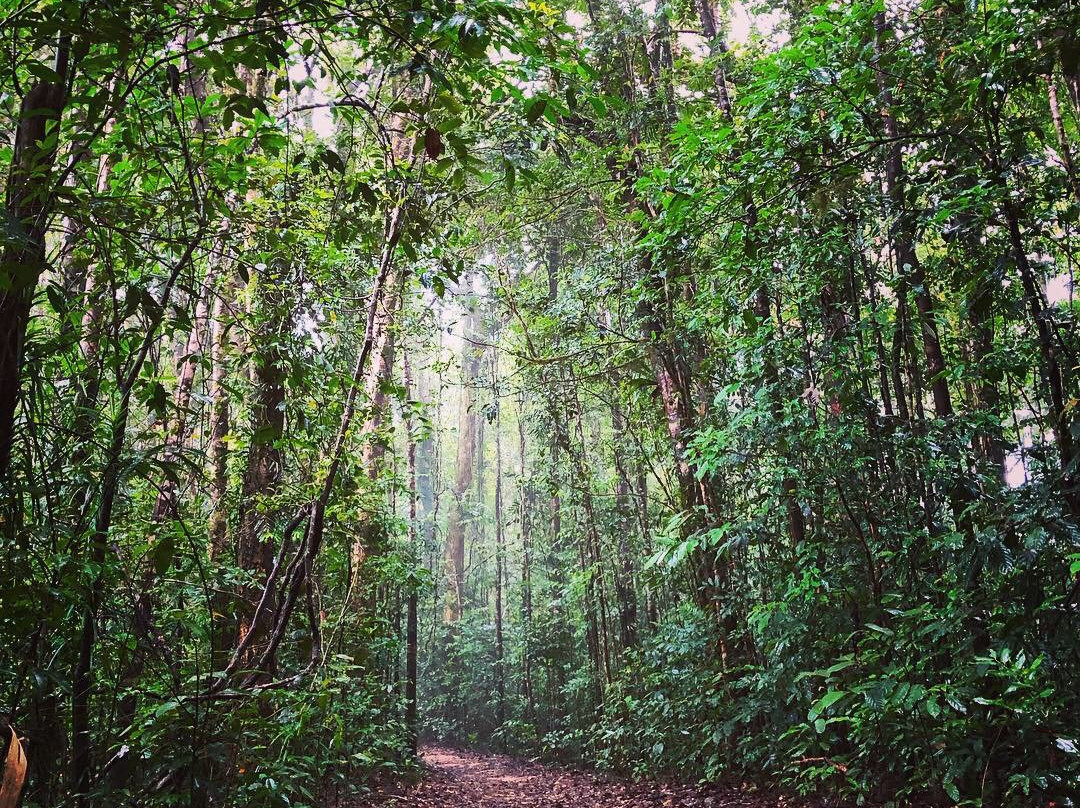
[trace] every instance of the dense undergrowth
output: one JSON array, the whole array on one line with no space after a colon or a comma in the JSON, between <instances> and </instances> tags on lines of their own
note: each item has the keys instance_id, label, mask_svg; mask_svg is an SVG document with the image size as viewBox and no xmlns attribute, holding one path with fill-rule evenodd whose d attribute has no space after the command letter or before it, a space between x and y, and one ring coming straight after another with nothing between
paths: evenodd
<instances>
[{"instance_id":1,"label":"dense undergrowth","mask_svg":"<svg viewBox=\"0 0 1080 808\"><path fill-rule=\"evenodd\" d=\"M22 806L321 806L413 768L416 734L648 777L763 783L850 803L1072 807L1080 780L1080 303L1074 295L1080 221L1080 9L1075 0L890 0L886 2L533 1L401 2L0 0L0 158L6 192L0 282L0 713L29 764Z\"/></svg>"}]
</instances>

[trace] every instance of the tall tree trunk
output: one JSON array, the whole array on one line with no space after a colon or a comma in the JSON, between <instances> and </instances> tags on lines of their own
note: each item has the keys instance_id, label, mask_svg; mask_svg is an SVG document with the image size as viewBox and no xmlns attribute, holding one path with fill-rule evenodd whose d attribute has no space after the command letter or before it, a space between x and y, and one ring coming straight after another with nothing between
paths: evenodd
<instances>
[{"instance_id":1,"label":"tall tree trunk","mask_svg":"<svg viewBox=\"0 0 1080 808\"><path fill-rule=\"evenodd\" d=\"M978 377L975 387L975 408L992 421L990 427L982 429L974 436L976 456L988 464L998 482L1003 485L1005 481L1005 455L1000 432L1000 394L992 376L992 368L986 366L991 361L994 349L994 327L993 294L998 285L996 279L990 273L983 273L977 280L968 304L968 310L973 334L972 345L974 362Z\"/></svg>"},{"instance_id":2,"label":"tall tree trunk","mask_svg":"<svg viewBox=\"0 0 1080 808\"><path fill-rule=\"evenodd\" d=\"M285 255L276 255L251 271L249 282L252 327L250 335L251 363L248 369L252 389L249 416L250 436L246 464L241 486L236 535L237 564L254 576L256 584L241 589L237 643L247 646L248 634L254 632L260 586L268 582L274 563L274 540L266 533L273 521L272 503L280 485L283 458L280 443L284 437L285 417L285 355L283 349L290 325L287 307L290 264ZM261 70L244 70L247 94L255 98L263 98L266 92L267 74ZM261 192L253 187L247 191L247 203L255 203ZM246 236L253 244L258 236L253 225ZM281 222L271 221L271 228L280 226Z\"/></svg>"},{"instance_id":3,"label":"tall tree trunk","mask_svg":"<svg viewBox=\"0 0 1080 808\"><path fill-rule=\"evenodd\" d=\"M1065 504L1075 518L1080 518L1080 474L1077 469L1077 455L1073 434L1074 413L1068 395L1068 364L1060 356L1059 339L1053 330L1052 312L1047 308L1033 268L1027 257L1020 228L1020 215L1014 204L1006 198L1003 207L1015 262L1019 272L1025 300L1036 327L1037 339L1043 366L1042 373L1050 406L1054 437L1058 450Z\"/></svg>"},{"instance_id":4,"label":"tall tree trunk","mask_svg":"<svg viewBox=\"0 0 1080 808\"><path fill-rule=\"evenodd\" d=\"M227 514L228 474L227 466L229 450L227 439L230 428L230 394L228 383L230 331L235 295L235 282L230 272L215 291L212 314L210 395L211 401L210 420L209 456L211 468L209 534L209 552L212 560L224 559L228 550L228 518Z\"/></svg>"},{"instance_id":5,"label":"tall tree trunk","mask_svg":"<svg viewBox=\"0 0 1080 808\"><path fill-rule=\"evenodd\" d=\"M1044 77L1047 86L1048 100L1052 123L1058 143L1059 154L1066 173L1067 183L1077 203L1080 203L1080 175L1077 171L1073 158L1071 146L1068 140L1062 115L1055 78L1052 74Z\"/></svg>"},{"instance_id":6,"label":"tall tree trunk","mask_svg":"<svg viewBox=\"0 0 1080 808\"><path fill-rule=\"evenodd\" d=\"M406 640L406 677L405 692L406 712L405 719L411 754L415 756L417 752L418 726L417 715L417 663L418 641L418 596L416 584L409 584L407 596ZM406 393L405 422L407 449L408 518L410 547L412 555L411 563L415 565L420 563L417 521L418 489L417 480L417 449L411 405L413 400L413 385L411 367L408 354L403 351L403 379Z\"/></svg>"},{"instance_id":7,"label":"tall tree trunk","mask_svg":"<svg viewBox=\"0 0 1080 808\"><path fill-rule=\"evenodd\" d=\"M22 99L5 193L5 211L8 222L18 229L17 235L7 238L0 259L0 409L0 480L7 477L13 446L15 414L22 380L22 359L30 313L38 280L46 265L46 233L53 203L53 166L56 156L62 115L67 103L67 89L63 82L67 75L69 42L63 41L57 49L55 71L62 79L61 83L38 81Z\"/></svg>"},{"instance_id":8,"label":"tall tree trunk","mask_svg":"<svg viewBox=\"0 0 1080 808\"><path fill-rule=\"evenodd\" d=\"M497 717L500 728L504 725L506 720L506 700L504 660L503 587L505 564L505 543L502 500L502 475L503 471L501 439L501 413L498 409L494 425L495 465L494 511L496 547L495 598L495 638L497 705ZM498 357L492 353L493 387L497 390L496 378Z\"/></svg>"},{"instance_id":9,"label":"tall tree trunk","mask_svg":"<svg viewBox=\"0 0 1080 808\"><path fill-rule=\"evenodd\" d=\"M176 389L174 395L174 415L167 431L163 456L163 462L176 466L190 431L189 412L196 373L202 359L205 330L209 322L209 314L216 289L218 269L217 261L214 257L204 281L202 292L197 302L191 329L178 368ZM153 522L160 524L177 516L178 483L175 474L166 478L161 485L152 515ZM214 256L223 251L225 234L229 230L226 225L214 248Z\"/></svg>"},{"instance_id":10,"label":"tall tree trunk","mask_svg":"<svg viewBox=\"0 0 1080 808\"><path fill-rule=\"evenodd\" d=\"M243 593L238 636L241 643L252 628L260 587L268 578L274 565L275 541L267 532L273 522L273 499L279 490L283 458L280 444L284 436L286 395L285 386L285 356L282 345L288 334L289 324L286 314L286 290L288 270L283 257L274 257L266 268L252 274L253 319L255 324L252 334L252 403L250 413L250 441L241 491L237 543L238 565L253 574L257 582Z\"/></svg>"},{"instance_id":11,"label":"tall tree trunk","mask_svg":"<svg viewBox=\"0 0 1080 808\"><path fill-rule=\"evenodd\" d=\"M572 372L570 381L574 391L574 405L577 446L567 445L567 452L573 461L578 484L581 488L582 505L585 513L585 534L590 565L588 584L595 588L597 613L596 620L603 683L606 688L613 680L608 625L608 600L602 561L602 549L597 515L592 490L592 477L584 457L587 445L583 421L582 408L577 396L578 383Z\"/></svg>"},{"instance_id":12,"label":"tall tree trunk","mask_svg":"<svg viewBox=\"0 0 1080 808\"><path fill-rule=\"evenodd\" d=\"M465 573L465 531L468 514L467 498L473 482L476 451L477 416L473 409L474 400L473 389L482 359L482 351L474 342L477 331L477 315L471 306L463 328L462 371L462 390L459 414L458 441L455 478L449 512L445 555L447 588L444 616L445 623L453 625L461 620L464 603Z\"/></svg>"},{"instance_id":13,"label":"tall tree trunk","mask_svg":"<svg viewBox=\"0 0 1080 808\"><path fill-rule=\"evenodd\" d=\"M922 264L917 255L912 217L906 197L906 176L903 168L901 135L893 110L895 101L884 62L887 44L891 39L893 29L883 10L875 15L875 71L881 106L881 116L884 133L888 143L885 165L885 182L890 208L890 234L891 248L897 264L898 275L906 279L905 287L913 289L921 330L923 351L937 418L946 418L954 414L932 297Z\"/></svg>"},{"instance_id":14,"label":"tall tree trunk","mask_svg":"<svg viewBox=\"0 0 1080 808\"><path fill-rule=\"evenodd\" d=\"M897 266L898 283L897 297L906 296L909 289L913 291L922 339L922 350L937 418L950 419L954 412L930 282L917 253L914 221L908 199L906 176L903 164L902 137L894 112L895 100L886 63L888 44L894 44L892 26L882 9L875 14L874 66L880 102L883 131L888 142L885 164L885 183L891 221L889 227L890 247ZM970 518L971 495L967 487L968 461L961 457L957 479L949 486L948 493L951 509L957 526L971 538L975 537ZM918 388L921 374L912 351L913 375ZM931 522L930 514L933 492L927 487L927 523ZM921 396L917 396L914 403L917 411L922 405Z\"/></svg>"},{"instance_id":15,"label":"tall tree trunk","mask_svg":"<svg viewBox=\"0 0 1080 808\"><path fill-rule=\"evenodd\" d=\"M859 262L865 279L865 283L870 309L870 322L873 334L874 345L878 367L878 381L883 413L890 418L894 416L893 401L890 385L889 374L890 363L885 348L880 321L878 317L879 305L877 294L877 277L872 271L870 262L866 260L865 252L859 251ZM902 392L900 396L902 402Z\"/></svg>"},{"instance_id":16,"label":"tall tree trunk","mask_svg":"<svg viewBox=\"0 0 1080 808\"><path fill-rule=\"evenodd\" d=\"M640 253L640 274L644 281L645 291L638 304L637 313L644 339L646 353L655 377L663 408L674 460L680 508L689 517L683 524L687 536L701 526L715 503L708 480L698 481L688 461L687 448L694 424L694 410L691 379L686 358L667 327L662 308L668 302L667 273L654 267L651 255L646 251ZM635 220L641 215L646 220L656 219L657 211L637 194L636 184L644 170L641 154L635 148L625 166L609 160L609 171L621 189L622 201L628 214ZM726 587L728 569L726 560L705 552L699 560L699 586L696 595L703 608L719 617L718 596ZM609 89L621 95L629 103L633 102L633 85L628 67L624 74L611 76L608 82ZM719 654L726 658L726 636L734 626L726 617L718 633ZM601 28L601 7L593 1L587 5L594 28ZM638 133L632 130L628 139L633 149L639 141ZM646 227L638 223L634 233L640 239L646 235ZM718 86L724 88L720 103L727 97L724 82L718 79Z\"/></svg>"},{"instance_id":17,"label":"tall tree trunk","mask_svg":"<svg viewBox=\"0 0 1080 808\"><path fill-rule=\"evenodd\" d=\"M631 484L622 448L625 443L625 415L618 401L614 401L611 406L614 462L617 476L615 497L617 542L619 563L615 573L616 598L618 602L620 641L623 650L635 647L637 643L637 597L635 587L633 554L630 546L631 526L631 515L635 510L631 502Z\"/></svg>"},{"instance_id":18,"label":"tall tree trunk","mask_svg":"<svg viewBox=\"0 0 1080 808\"><path fill-rule=\"evenodd\" d=\"M579 403L575 394L567 405L566 413L561 412L555 400L550 401L549 410L556 444L570 462L569 488L577 493L584 516L578 548L580 570L584 580L584 610L587 646L592 674L594 703L598 706L602 703L605 686L612 680L606 628L607 603L603 583L603 570L600 561L600 541L591 489L591 478L581 454L585 445ZM577 439L573 443L566 426L572 417ZM567 383L571 390L576 382L571 378Z\"/></svg>"},{"instance_id":19,"label":"tall tree trunk","mask_svg":"<svg viewBox=\"0 0 1080 808\"><path fill-rule=\"evenodd\" d=\"M387 388L392 378L394 359L394 323L401 300L402 290L397 270L391 269L383 299L378 302L379 311L376 322L376 330L372 364L365 385L368 416L360 432L363 442L361 465L367 481L377 495L377 481L383 471L388 443L383 433L389 414ZM355 603L359 597L361 588L360 574L365 558L383 544L384 524L375 506L366 509L361 515L351 552L352 579L351 586Z\"/></svg>"},{"instance_id":20,"label":"tall tree trunk","mask_svg":"<svg viewBox=\"0 0 1080 808\"><path fill-rule=\"evenodd\" d=\"M404 292L405 273L392 261L379 297L371 302L375 309L372 362L365 384L365 396L367 404L367 417L361 431L363 442L361 464L370 487L377 493L377 483L384 466L387 442L382 432L389 416L387 388L392 378L394 359L394 327ZM361 515L351 550L350 563L352 574L350 585L354 606L358 605L362 590L361 576L364 558L383 544L384 524L375 506L365 509ZM413 152L412 141L405 134L404 121L395 113L389 160L411 168L420 157ZM413 93L406 88L405 95L412 97Z\"/></svg>"},{"instance_id":21,"label":"tall tree trunk","mask_svg":"<svg viewBox=\"0 0 1080 808\"><path fill-rule=\"evenodd\" d=\"M528 482L526 460L525 400L523 394L519 394L517 411L519 454L519 502L520 520L519 527L522 552L521 584L522 596L522 661L523 689L526 702L526 717L531 721L534 714L534 696L533 691L531 637L533 621L532 586L532 546L530 517L531 513L531 494Z\"/></svg>"}]
</instances>

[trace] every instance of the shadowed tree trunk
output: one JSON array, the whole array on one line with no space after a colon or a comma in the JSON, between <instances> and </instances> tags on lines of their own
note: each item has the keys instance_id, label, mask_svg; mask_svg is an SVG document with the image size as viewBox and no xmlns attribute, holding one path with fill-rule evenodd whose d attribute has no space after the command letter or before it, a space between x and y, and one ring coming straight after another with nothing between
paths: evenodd
<instances>
[{"instance_id":1,"label":"shadowed tree trunk","mask_svg":"<svg viewBox=\"0 0 1080 808\"><path fill-rule=\"evenodd\" d=\"M617 477L615 494L617 542L619 563L615 571L616 598L618 602L620 641L623 650L635 647L637 643L637 599L634 576L634 558L630 540L632 532L632 514L637 512L631 501L631 485L623 450L626 439L625 414L618 401L614 401L611 406L614 463Z\"/></svg>"},{"instance_id":2,"label":"shadowed tree trunk","mask_svg":"<svg viewBox=\"0 0 1080 808\"><path fill-rule=\"evenodd\" d=\"M885 162L885 181L889 204L891 249L897 265L897 275L904 279L903 289L898 288L898 294L913 289L922 335L923 351L936 414L940 419L953 415L952 399L945 373L946 367L942 351L933 301L923 266L917 255L911 211L907 201L906 180L902 157L902 141L894 113L894 97L884 62L887 46L891 42L893 29L886 16L883 10L875 16L875 71L881 105L881 117L884 133L888 143Z\"/></svg>"},{"instance_id":3,"label":"shadowed tree trunk","mask_svg":"<svg viewBox=\"0 0 1080 808\"><path fill-rule=\"evenodd\" d=\"M24 96L21 103L5 192L5 213L15 232L6 235L0 261L0 413L0 480L7 476L13 444L15 415L22 378L22 360L30 312L39 278L46 265L46 233L52 209L53 167L57 151L61 118L67 102L67 90L63 83L38 82ZM63 40L57 50L55 72L64 79L68 73L68 42Z\"/></svg>"},{"instance_id":4,"label":"shadowed tree trunk","mask_svg":"<svg viewBox=\"0 0 1080 808\"><path fill-rule=\"evenodd\" d=\"M275 541L270 532L274 514L273 500L279 489L283 459L281 444L285 429L285 357L282 345L289 328L286 287L289 272L283 257L275 257L266 268L252 274L253 318L257 324L251 335L252 344L250 435L246 466L240 493L240 507L237 531L237 558L239 566L255 576L255 584L246 588L241 609L238 638L242 642L250 630L260 587L267 579L274 565Z\"/></svg>"}]
</instances>

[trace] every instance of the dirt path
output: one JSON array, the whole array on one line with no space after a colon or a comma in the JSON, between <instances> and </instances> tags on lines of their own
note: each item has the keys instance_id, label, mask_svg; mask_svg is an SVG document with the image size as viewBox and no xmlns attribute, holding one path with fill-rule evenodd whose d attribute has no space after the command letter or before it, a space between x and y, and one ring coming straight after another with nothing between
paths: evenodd
<instances>
[{"instance_id":1,"label":"dirt path","mask_svg":"<svg viewBox=\"0 0 1080 808\"><path fill-rule=\"evenodd\" d=\"M610 779L582 772L560 769L505 756L470 752L438 747L427 747L421 753L428 770L418 785L397 787L396 793L386 792L361 802L358 806L395 806L405 808L795 808L792 802L746 791L706 789L661 783L639 783Z\"/></svg>"}]
</instances>

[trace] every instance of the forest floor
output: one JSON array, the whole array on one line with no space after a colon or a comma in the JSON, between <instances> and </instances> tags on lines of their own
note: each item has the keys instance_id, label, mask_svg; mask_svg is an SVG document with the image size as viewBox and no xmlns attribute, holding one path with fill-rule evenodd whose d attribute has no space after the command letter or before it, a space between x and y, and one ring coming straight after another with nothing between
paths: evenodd
<instances>
[{"instance_id":1,"label":"forest floor","mask_svg":"<svg viewBox=\"0 0 1080 808\"><path fill-rule=\"evenodd\" d=\"M393 807L404 808L794 808L799 804L791 799L738 788L709 788L653 781L636 782L585 772L549 766L509 756L430 746L421 750L425 773L416 784L386 784L374 794L353 804L357 808Z\"/></svg>"}]
</instances>

